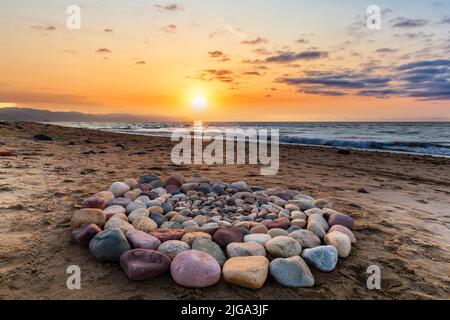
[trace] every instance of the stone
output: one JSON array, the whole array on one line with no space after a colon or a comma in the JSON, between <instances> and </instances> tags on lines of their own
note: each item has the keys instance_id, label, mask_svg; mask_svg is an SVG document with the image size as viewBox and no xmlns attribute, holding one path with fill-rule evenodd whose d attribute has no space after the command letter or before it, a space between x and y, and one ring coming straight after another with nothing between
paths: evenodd
<instances>
[{"instance_id":1,"label":"stone","mask_svg":"<svg viewBox=\"0 0 450 320\"><path fill-rule=\"evenodd\" d=\"M89 247L90 251L95 258L100 261L107 262L114 262L119 261L120 256L126 251L130 250L130 245L129 245L123 232L119 229L115 228L116 229L111 229L105 230L97 234L90 242Z\"/></svg>"},{"instance_id":2,"label":"stone","mask_svg":"<svg viewBox=\"0 0 450 320\"><path fill-rule=\"evenodd\" d=\"M302 255L306 262L321 271L328 272L334 270L338 261L338 253L337 249L333 246L328 245L326 246L320 246L309 249L303 250Z\"/></svg>"},{"instance_id":3,"label":"stone","mask_svg":"<svg viewBox=\"0 0 450 320\"><path fill-rule=\"evenodd\" d=\"M227 260L224 265L222 274L225 281L234 285L235 285L250 289L258 289L262 288L267 278L269 267L269 261L266 257L260 256L250 256L246 257L234 257Z\"/></svg>"},{"instance_id":4,"label":"stone","mask_svg":"<svg viewBox=\"0 0 450 320\"><path fill-rule=\"evenodd\" d=\"M183 183L183 181L181 177L173 176L169 176L171 177L167 178L165 182L167 186L172 185L172 186L181 187Z\"/></svg>"},{"instance_id":5,"label":"stone","mask_svg":"<svg viewBox=\"0 0 450 320\"><path fill-rule=\"evenodd\" d=\"M181 192L181 188L173 185L169 185L165 187L166 192L173 195L176 194L177 194Z\"/></svg>"},{"instance_id":6,"label":"stone","mask_svg":"<svg viewBox=\"0 0 450 320\"><path fill-rule=\"evenodd\" d=\"M219 264L222 267L226 260L227 259L223 251L218 244L217 245L214 241L203 238L196 238L193 243L192 245L192 249L195 250L201 251L206 253L213 257Z\"/></svg>"},{"instance_id":7,"label":"stone","mask_svg":"<svg viewBox=\"0 0 450 320\"><path fill-rule=\"evenodd\" d=\"M199 238L211 240L212 238L210 234L203 232L188 232L182 237L181 241L186 242L190 247L194 241Z\"/></svg>"},{"instance_id":8,"label":"stone","mask_svg":"<svg viewBox=\"0 0 450 320\"><path fill-rule=\"evenodd\" d=\"M299 208L297 205L287 203L284 207L291 212L299 212L300 209Z\"/></svg>"},{"instance_id":9,"label":"stone","mask_svg":"<svg viewBox=\"0 0 450 320\"><path fill-rule=\"evenodd\" d=\"M119 229L124 233L131 229L134 229L134 227L129 223L119 218L112 217L112 218L108 220L104 226L104 230L113 229Z\"/></svg>"},{"instance_id":10,"label":"stone","mask_svg":"<svg viewBox=\"0 0 450 320\"><path fill-rule=\"evenodd\" d=\"M330 233L334 231L338 231L343 233L347 235L350 239L352 244L355 244L356 242L356 238L352 231L346 227L342 225L333 225L329 230L328 232Z\"/></svg>"},{"instance_id":11,"label":"stone","mask_svg":"<svg viewBox=\"0 0 450 320\"><path fill-rule=\"evenodd\" d=\"M145 204L150 201L150 200L149 196L145 195L142 195L133 200L136 202L140 202Z\"/></svg>"},{"instance_id":12,"label":"stone","mask_svg":"<svg viewBox=\"0 0 450 320\"><path fill-rule=\"evenodd\" d=\"M321 239L326 235L326 231L324 230L322 226L319 222L312 221L307 223L307 230L312 232Z\"/></svg>"},{"instance_id":13,"label":"stone","mask_svg":"<svg viewBox=\"0 0 450 320\"><path fill-rule=\"evenodd\" d=\"M163 209L163 213L167 213L173 211L173 205L169 202L164 203L161 207Z\"/></svg>"},{"instance_id":14,"label":"stone","mask_svg":"<svg viewBox=\"0 0 450 320\"><path fill-rule=\"evenodd\" d=\"M306 230L298 230L289 234L288 236L294 239L299 242L299 243L303 249L309 248L313 248L321 245L321 240L317 235L310 231Z\"/></svg>"},{"instance_id":15,"label":"stone","mask_svg":"<svg viewBox=\"0 0 450 320\"><path fill-rule=\"evenodd\" d=\"M290 226L286 231L288 232L288 234L293 232L294 231L299 230L303 229L302 228L296 225L294 225Z\"/></svg>"},{"instance_id":16,"label":"stone","mask_svg":"<svg viewBox=\"0 0 450 320\"><path fill-rule=\"evenodd\" d=\"M266 226L261 224L256 226L255 226L250 229L250 232L254 234L267 234L268 230Z\"/></svg>"},{"instance_id":17,"label":"stone","mask_svg":"<svg viewBox=\"0 0 450 320\"><path fill-rule=\"evenodd\" d=\"M200 228L198 224L195 221L191 220L187 220L186 222L185 220L182 224L183 229L189 228L193 227Z\"/></svg>"},{"instance_id":18,"label":"stone","mask_svg":"<svg viewBox=\"0 0 450 320\"><path fill-rule=\"evenodd\" d=\"M129 178L123 181L123 182L129 186L132 190L137 188L138 184L139 184L138 181L132 178Z\"/></svg>"},{"instance_id":19,"label":"stone","mask_svg":"<svg viewBox=\"0 0 450 320\"><path fill-rule=\"evenodd\" d=\"M114 194L109 191L102 191L95 194L94 197L97 197L105 199L107 203L108 203L116 198L115 197Z\"/></svg>"},{"instance_id":20,"label":"stone","mask_svg":"<svg viewBox=\"0 0 450 320\"><path fill-rule=\"evenodd\" d=\"M287 230L276 228L272 229L271 228L268 232L269 235L273 238L281 236L286 236L290 233Z\"/></svg>"},{"instance_id":21,"label":"stone","mask_svg":"<svg viewBox=\"0 0 450 320\"><path fill-rule=\"evenodd\" d=\"M279 220L275 220L266 224L266 226L269 230L272 229L276 228L278 229L282 229L286 230L289 226L289 224L284 221Z\"/></svg>"},{"instance_id":22,"label":"stone","mask_svg":"<svg viewBox=\"0 0 450 320\"><path fill-rule=\"evenodd\" d=\"M166 255L172 260L180 253L191 249L189 245L186 243L182 241L176 240L170 240L161 244L157 250L162 253Z\"/></svg>"},{"instance_id":23,"label":"stone","mask_svg":"<svg viewBox=\"0 0 450 320\"><path fill-rule=\"evenodd\" d=\"M146 184L152 182L156 180L161 180L158 176L151 174L145 174L139 178L139 183L142 184Z\"/></svg>"},{"instance_id":24,"label":"stone","mask_svg":"<svg viewBox=\"0 0 450 320\"><path fill-rule=\"evenodd\" d=\"M134 200L136 199L141 195L142 191L141 189L133 189L133 190L126 192L124 195L125 198L130 198L128 199Z\"/></svg>"},{"instance_id":25,"label":"stone","mask_svg":"<svg viewBox=\"0 0 450 320\"><path fill-rule=\"evenodd\" d=\"M311 214L308 218L308 223L312 222L317 223L318 223L321 225L325 232L328 231L329 227L328 223L322 215L316 214Z\"/></svg>"},{"instance_id":26,"label":"stone","mask_svg":"<svg viewBox=\"0 0 450 320\"><path fill-rule=\"evenodd\" d=\"M117 205L111 205L113 206L109 206L104 209L103 212L104 213L107 220L108 220L112 217L117 214L124 214L126 213L126 209L124 207Z\"/></svg>"},{"instance_id":27,"label":"stone","mask_svg":"<svg viewBox=\"0 0 450 320\"><path fill-rule=\"evenodd\" d=\"M291 221L291 225L294 226L299 226L301 228L305 227L307 223L306 220L300 219L294 219Z\"/></svg>"},{"instance_id":28,"label":"stone","mask_svg":"<svg viewBox=\"0 0 450 320\"><path fill-rule=\"evenodd\" d=\"M157 251L145 249L135 249L123 253L120 257L120 265L131 280L137 281L149 279L157 277L167 272L169 269L171 261L167 256Z\"/></svg>"},{"instance_id":29,"label":"stone","mask_svg":"<svg viewBox=\"0 0 450 320\"><path fill-rule=\"evenodd\" d=\"M137 209L146 209L146 205L142 202L138 201L134 201L130 203L126 206L126 212L129 213L130 213Z\"/></svg>"},{"instance_id":30,"label":"stone","mask_svg":"<svg viewBox=\"0 0 450 320\"><path fill-rule=\"evenodd\" d=\"M164 189L165 185L166 185L164 181L159 180L155 180L149 183L153 189L152 188L152 192L155 188L159 188ZM158 193L159 195L161 194L159 193Z\"/></svg>"},{"instance_id":31,"label":"stone","mask_svg":"<svg viewBox=\"0 0 450 320\"><path fill-rule=\"evenodd\" d=\"M351 241L349 237L345 234L341 232L337 231L335 231L328 233L324 238L324 240L325 244L335 246L338 252L338 256L341 258L345 258L349 256L351 251Z\"/></svg>"},{"instance_id":32,"label":"stone","mask_svg":"<svg viewBox=\"0 0 450 320\"><path fill-rule=\"evenodd\" d=\"M181 240L186 231L182 229L168 229L160 228L150 232L150 234L154 236L159 239L162 243L169 240Z\"/></svg>"},{"instance_id":33,"label":"stone","mask_svg":"<svg viewBox=\"0 0 450 320\"><path fill-rule=\"evenodd\" d=\"M161 197L168 193L167 192L163 187L157 187L159 188L155 188L150 191L154 193L155 193L160 197Z\"/></svg>"},{"instance_id":34,"label":"stone","mask_svg":"<svg viewBox=\"0 0 450 320\"><path fill-rule=\"evenodd\" d=\"M273 238L268 234L252 234L248 235L245 235L244 238L244 242L247 243L253 243L251 242L257 243L265 247L266 243Z\"/></svg>"},{"instance_id":35,"label":"stone","mask_svg":"<svg viewBox=\"0 0 450 320\"><path fill-rule=\"evenodd\" d=\"M301 245L294 239L290 237L284 236L280 236L274 238L270 240L266 243L266 249L271 256L275 257L279 257L286 258L297 255L301 253L302 249Z\"/></svg>"},{"instance_id":36,"label":"stone","mask_svg":"<svg viewBox=\"0 0 450 320\"><path fill-rule=\"evenodd\" d=\"M314 201L313 204L317 207L321 209L326 208L331 208L331 203L328 201L324 199L318 199Z\"/></svg>"},{"instance_id":37,"label":"stone","mask_svg":"<svg viewBox=\"0 0 450 320\"><path fill-rule=\"evenodd\" d=\"M159 228L163 223L168 221L168 219L164 216L161 214L154 212L150 212L149 218L156 222Z\"/></svg>"},{"instance_id":38,"label":"stone","mask_svg":"<svg viewBox=\"0 0 450 320\"><path fill-rule=\"evenodd\" d=\"M132 248L137 249L137 248L153 250L157 250L161 243L159 239L142 231L134 229L129 229L131 230L126 231L125 235L131 247Z\"/></svg>"},{"instance_id":39,"label":"stone","mask_svg":"<svg viewBox=\"0 0 450 320\"><path fill-rule=\"evenodd\" d=\"M300 211L292 211L291 214L291 218L294 219L298 219L307 220L307 218L306 214Z\"/></svg>"},{"instance_id":40,"label":"stone","mask_svg":"<svg viewBox=\"0 0 450 320\"><path fill-rule=\"evenodd\" d=\"M164 209L160 206L151 206L153 207L148 207L147 210L151 213L155 212L156 213L162 214L164 213Z\"/></svg>"},{"instance_id":41,"label":"stone","mask_svg":"<svg viewBox=\"0 0 450 320\"><path fill-rule=\"evenodd\" d=\"M172 221L166 221L168 222L164 222L161 226L161 228L170 229L182 229L182 224L178 223L180 222Z\"/></svg>"},{"instance_id":42,"label":"stone","mask_svg":"<svg viewBox=\"0 0 450 320\"><path fill-rule=\"evenodd\" d=\"M249 188L246 182L242 181L238 181L231 184L231 187L241 192L244 191L249 190Z\"/></svg>"},{"instance_id":43,"label":"stone","mask_svg":"<svg viewBox=\"0 0 450 320\"><path fill-rule=\"evenodd\" d=\"M156 223L151 219L147 217L144 216L136 218L133 222L132 225L136 230L138 230L142 231L146 233L150 233L153 230L157 229L158 227Z\"/></svg>"},{"instance_id":44,"label":"stone","mask_svg":"<svg viewBox=\"0 0 450 320\"><path fill-rule=\"evenodd\" d=\"M95 224L100 227L103 227L106 221L106 217L102 210L100 209L96 209L84 208L86 209L81 209L75 212L72 217L70 225L71 230L77 229L79 227L85 224L91 224L91 223Z\"/></svg>"},{"instance_id":45,"label":"stone","mask_svg":"<svg viewBox=\"0 0 450 320\"><path fill-rule=\"evenodd\" d=\"M121 198L116 198L108 202L108 206L114 206L116 205L121 206L125 208L133 201L127 198L119 197Z\"/></svg>"},{"instance_id":46,"label":"stone","mask_svg":"<svg viewBox=\"0 0 450 320\"><path fill-rule=\"evenodd\" d=\"M96 224L90 223L92 224L87 224L83 225L76 229L72 231L73 238L74 238L76 242L82 246L89 246L89 244L93 237L97 234L102 231L100 227L99 228Z\"/></svg>"},{"instance_id":47,"label":"stone","mask_svg":"<svg viewBox=\"0 0 450 320\"><path fill-rule=\"evenodd\" d=\"M311 208L313 209L309 209L305 211L305 215L308 217L313 214L317 214L323 216L324 214L324 213L321 209L317 208Z\"/></svg>"},{"instance_id":48,"label":"stone","mask_svg":"<svg viewBox=\"0 0 450 320\"><path fill-rule=\"evenodd\" d=\"M108 202L106 199L99 197L94 197L96 196L85 199L82 203L82 208L89 208L102 209L106 208Z\"/></svg>"},{"instance_id":49,"label":"stone","mask_svg":"<svg viewBox=\"0 0 450 320\"><path fill-rule=\"evenodd\" d=\"M131 190L130 186L122 182L114 182L110 187L108 191L110 191L116 197L121 197L127 192Z\"/></svg>"},{"instance_id":50,"label":"stone","mask_svg":"<svg viewBox=\"0 0 450 320\"><path fill-rule=\"evenodd\" d=\"M219 228L214 234L213 239L217 244L223 248L226 248L227 245L232 242L242 242L243 240L243 235L242 230L235 228Z\"/></svg>"},{"instance_id":51,"label":"stone","mask_svg":"<svg viewBox=\"0 0 450 320\"><path fill-rule=\"evenodd\" d=\"M328 219L328 223L330 226L341 225L349 229L349 230L353 230L353 227L354 223L352 218L347 215L337 212L335 212L330 215Z\"/></svg>"},{"instance_id":52,"label":"stone","mask_svg":"<svg viewBox=\"0 0 450 320\"><path fill-rule=\"evenodd\" d=\"M192 191L197 189L198 187L198 183L192 182L194 183L185 183L181 186L182 192L183 190L186 194L188 191Z\"/></svg>"},{"instance_id":53,"label":"stone","mask_svg":"<svg viewBox=\"0 0 450 320\"><path fill-rule=\"evenodd\" d=\"M180 253L174 258L170 267L170 271L173 279L176 283L184 287L193 288L203 288L211 286L215 284L220 280L221 270L219 263L211 256L204 252L196 250L188 250Z\"/></svg>"},{"instance_id":54,"label":"stone","mask_svg":"<svg viewBox=\"0 0 450 320\"><path fill-rule=\"evenodd\" d=\"M109 219L108 220L108 221L113 218L121 219L122 220L128 223L128 218L125 214L121 213L118 213L114 215Z\"/></svg>"},{"instance_id":55,"label":"stone","mask_svg":"<svg viewBox=\"0 0 450 320\"><path fill-rule=\"evenodd\" d=\"M231 258L231 257L252 256L266 256L266 251L262 245L258 243L254 242L248 242L246 243L231 243L227 245L226 250L227 256Z\"/></svg>"},{"instance_id":56,"label":"stone","mask_svg":"<svg viewBox=\"0 0 450 320\"><path fill-rule=\"evenodd\" d=\"M313 276L308 266L304 260L299 256L293 256L288 258L278 258L274 260L270 263L270 275L279 283L284 286L291 287L310 287L314 286L315 281Z\"/></svg>"},{"instance_id":57,"label":"stone","mask_svg":"<svg viewBox=\"0 0 450 320\"><path fill-rule=\"evenodd\" d=\"M138 208L140 209L136 209L131 212L128 217L130 223L133 223L137 218L142 217L149 217L149 211L145 208Z\"/></svg>"}]
</instances>

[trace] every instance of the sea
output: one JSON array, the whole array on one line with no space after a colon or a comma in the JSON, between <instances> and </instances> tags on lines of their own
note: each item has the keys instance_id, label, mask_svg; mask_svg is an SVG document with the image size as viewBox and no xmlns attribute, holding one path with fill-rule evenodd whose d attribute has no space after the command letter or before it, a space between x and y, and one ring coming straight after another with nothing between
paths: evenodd
<instances>
[{"instance_id":1,"label":"sea","mask_svg":"<svg viewBox=\"0 0 450 320\"><path fill-rule=\"evenodd\" d=\"M279 129L280 144L292 144L322 146L374 150L440 156L450 157L450 122L203 122L203 129L215 129L222 130L236 128L245 129ZM63 126L86 128L135 135L158 136L165 136L170 137L174 130L182 128L192 130L194 124L185 122L122 123L116 122L56 122L52 123Z\"/></svg>"}]
</instances>

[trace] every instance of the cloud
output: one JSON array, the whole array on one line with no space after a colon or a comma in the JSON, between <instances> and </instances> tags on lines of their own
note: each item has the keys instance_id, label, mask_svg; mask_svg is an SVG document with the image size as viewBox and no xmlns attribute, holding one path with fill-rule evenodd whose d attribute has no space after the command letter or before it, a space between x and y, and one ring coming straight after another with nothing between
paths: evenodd
<instances>
[{"instance_id":1,"label":"cloud","mask_svg":"<svg viewBox=\"0 0 450 320\"><path fill-rule=\"evenodd\" d=\"M379 48L381 49L377 49L376 52L379 53L393 53L398 51L397 49L391 48Z\"/></svg>"},{"instance_id":2,"label":"cloud","mask_svg":"<svg viewBox=\"0 0 450 320\"><path fill-rule=\"evenodd\" d=\"M286 63L295 61L300 60L312 60L324 58L328 57L328 52L318 51L310 50L312 51L306 51L298 53L292 52L283 52L278 55L269 57L265 61L268 62L273 63L271 62L280 63Z\"/></svg>"},{"instance_id":3,"label":"cloud","mask_svg":"<svg viewBox=\"0 0 450 320\"><path fill-rule=\"evenodd\" d=\"M154 6L162 10L167 11L174 12L183 10L182 6L177 4L173 4L163 5L157 4Z\"/></svg>"},{"instance_id":4,"label":"cloud","mask_svg":"<svg viewBox=\"0 0 450 320\"><path fill-rule=\"evenodd\" d=\"M109 28L105 28L104 31L106 33L113 33L114 32L113 29Z\"/></svg>"},{"instance_id":5,"label":"cloud","mask_svg":"<svg viewBox=\"0 0 450 320\"><path fill-rule=\"evenodd\" d=\"M58 93L55 91L49 92L45 91L31 90L24 90L6 89L2 88L0 91L0 101L9 102L19 104L54 104L61 105L65 104L70 105L83 105L91 103L96 104L92 101L89 101L87 97L69 94L62 93Z\"/></svg>"},{"instance_id":6,"label":"cloud","mask_svg":"<svg viewBox=\"0 0 450 320\"><path fill-rule=\"evenodd\" d=\"M97 50L96 49L95 53L104 54L109 54L113 52L110 49L106 48L101 48Z\"/></svg>"},{"instance_id":7,"label":"cloud","mask_svg":"<svg viewBox=\"0 0 450 320\"><path fill-rule=\"evenodd\" d=\"M211 81L215 80L220 81L226 83L233 83L235 79L234 78L234 74L231 70L225 69L208 69L200 72L195 78L199 80L206 81Z\"/></svg>"},{"instance_id":8,"label":"cloud","mask_svg":"<svg viewBox=\"0 0 450 320\"><path fill-rule=\"evenodd\" d=\"M57 29L56 27L51 25L52 26L44 26L38 25L34 25L29 27L31 28L38 31L56 31Z\"/></svg>"},{"instance_id":9,"label":"cloud","mask_svg":"<svg viewBox=\"0 0 450 320\"><path fill-rule=\"evenodd\" d=\"M260 64L265 62L264 60L258 59L244 59L243 58L242 63L247 64Z\"/></svg>"},{"instance_id":10,"label":"cloud","mask_svg":"<svg viewBox=\"0 0 450 320\"><path fill-rule=\"evenodd\" d=\"M261 73L260 73L256 71L249 71L241 73L244 75L255 76L262 76Z\"/></svg>"},{"instance_id":11,"label":"cloud","mask_svg":"<svg viewBox=\"0 0 450 320\"><path fill-rule=\"evenodd\" d=\"M450 16L444 16L439 23L442 24L450 24Z\"/></svg>"},{"instance_id":12,"label":"cloud","mask_svg":"<svg viewBox=\"0 0 450 320\"><path fill-rule=\"evenodd\" d=\"M216 61L223 62L230 61L231 59L221 51L217 50L213 51L209 51L208 53L210 57L210 58L214 58L218 60Z\"/></svg>"},{"instance_id":13,"label":"cloud","mask_svg":"<svg viewBox=\"0 0 450 320\"><path fill-rule=\"evenodd\" d=\"M242 44L255 45L266 43L269 41L265 38L259 37L256 38L251 40L244 40L241 42Z\"/></svg>"},{"instance_id":14,"label":"cloud","mask_svg":"<svg viewBox=\"0 0 450 320\"><path fill-rule=\"evenodd\" d=\"M424 19L410 19L402 17L398 17L398 18L393 19L392 18L391 23L394 28L412 28L421 27L426 25L430 22L429 21Z\"/></svg>"},{"instance_id":15,"label":"cloud","mask_svg":"<svg viewBox=\"0 0 450 320\"><path fill-rule=\"evenodd\" d=\"M171 34L173 34L177 32L177 26L173 24L169 24L169 25L164 26L160 28L163 32Z\"/></svg>"},{"instance_id":16,"label":"cloud","mask_svg":"<svg viewBox=\"0 0 450 320\"><path fill-rule=\"evenodd\" d=\"M401 71L419 68L430 67L450 67L450 59L439 59L437 60L428 60L415 62L404 64L398 67L397 69Z\"/></svg>"},{"instance_id":17,"label":"cloud","mask_svg":"<svg viewBox=\"0 0 450 320\"><path fill-rule=\"evenodd\" d=\"M253 50L251 50L255 53L259 55L270 55L271 53L271 52L264 48L258 48Z\"/></svg>"},{"instance_id":18,"label":"cloud","mask_svg":"<svg viewBox=\"0 0 450 320\"><path fill-rule=\"evenodd\" d=\"M146 65L146 62L142 60L141 61L137 61L136 64L137 65Z\"/></svg>"},{"instance_id":19,"label":"cloud","mask_svg":"<svg viewBox=\"0 0 450 320\"><path fill-rule=\"evenodd\" d=\"M304 38L301 38L295 41L296 43L305 44L309 43L309 40Z\"/></svg>"}]
</instances>

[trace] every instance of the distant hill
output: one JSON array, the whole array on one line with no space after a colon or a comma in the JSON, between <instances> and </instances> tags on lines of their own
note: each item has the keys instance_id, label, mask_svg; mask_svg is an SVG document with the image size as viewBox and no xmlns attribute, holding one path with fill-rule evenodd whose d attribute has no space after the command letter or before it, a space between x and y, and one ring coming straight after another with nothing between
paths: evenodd
<instances>
[{"instance_id":1,"label":"distant hill","mask_svg":"<svg viewBox=\"0 0 450 320\"><path fill-rule=\"evenodd\" d=\"M22 108L9 107L5 108L0 108L0 120L13 121L40 122L126 122L141 123L139 122L177 121L177 119L168 117L153 115L135 115L123 113L105 114L89 114L78 112L57 112L28 108Z\"/></svg>"}]
</instances>

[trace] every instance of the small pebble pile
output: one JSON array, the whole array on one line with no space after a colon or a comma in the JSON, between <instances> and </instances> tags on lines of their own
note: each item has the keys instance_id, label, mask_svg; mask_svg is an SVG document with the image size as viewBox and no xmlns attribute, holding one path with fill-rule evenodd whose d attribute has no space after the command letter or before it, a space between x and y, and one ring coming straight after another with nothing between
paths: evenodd
<instances>
[{"instance_id":1,"label":"small pebble pile","mask_svg":"<svg viewBox=\"0 0 450 320\"><path fill-rule=\"evenodd\" d=\"M279 187L266 189L248 186L244 181L229 183L198 177L187 180L177 174L164 180L154 174L144 174L139 180L129 179L122 182L114 182L107 191L102 191L84 200L80 209L74 213L70 225L73 237L80 245L88 247L91 253L97 260L105 262L119 262L129 279L137 281L150 279L169 272L178 285L190 288L202 288L214 285L222 278L228 283L250 289L261 289L269 274L277 282L286 287L314 287L315 280L310 268L314 268L326 273L335 269L339 258L347 258L350 254L352 245L357 242L353 233L353 220L350 216L333 210L327 200L314 198L294 190L286 190Z\"/></svg>"}]
</instances>

